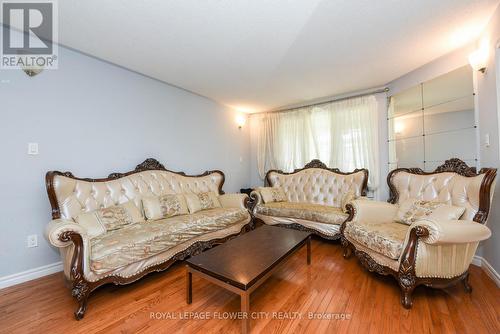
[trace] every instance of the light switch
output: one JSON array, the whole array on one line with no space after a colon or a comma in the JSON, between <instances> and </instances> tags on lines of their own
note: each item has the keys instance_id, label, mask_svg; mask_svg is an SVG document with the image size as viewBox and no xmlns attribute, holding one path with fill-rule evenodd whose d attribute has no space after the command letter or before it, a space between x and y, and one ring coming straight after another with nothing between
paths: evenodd
<instances>
[{"instance_id":1,"label":"light switch","mask_svg":"<svg viewBox=\"0 0 500 334\"><path fill-rule=\"evenodd\" d=\"M28 143L28 154L31 155L37 155L39 154L38 143Z\"/></svg>"},{"instance_id":2,"label":"light switch","mask_svg":"<svg viewBox=\"0 0 500 334\"><path fill-rule=\"evenodd\" d=\"M37 235L35 234L36 235L31 235L27 236L27 247L29 248L38 247Z\"/></svg>"}]
</instances>

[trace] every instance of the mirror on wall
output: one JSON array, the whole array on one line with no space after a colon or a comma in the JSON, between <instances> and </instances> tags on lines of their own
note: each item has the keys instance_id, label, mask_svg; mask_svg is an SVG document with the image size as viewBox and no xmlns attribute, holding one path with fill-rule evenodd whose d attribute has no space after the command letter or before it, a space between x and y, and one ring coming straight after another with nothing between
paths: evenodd
<instances>
[{"instance_id":1,"label":"mirror on wall","mask_svg":"<svg viewBox=\"0 0 500 334\"><path fill-rule=\"evenodd\" d=\"M470 66L465 66L394 95L389 98L388 116L389 170L402 167L418 167L426 171L432 171L450 157L456 157L461 159L471 166L477 166L477 128L475 119L474 102L473 77Z\"/></svg>"}]
</instances>

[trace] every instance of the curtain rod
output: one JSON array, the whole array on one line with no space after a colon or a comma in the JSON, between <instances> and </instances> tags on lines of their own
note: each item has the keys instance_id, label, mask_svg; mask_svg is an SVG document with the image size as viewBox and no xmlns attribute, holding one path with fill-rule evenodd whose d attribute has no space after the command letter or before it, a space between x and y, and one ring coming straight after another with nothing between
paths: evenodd
<instances>
[{"instance_id":1,"label":"curtain rod","mask_svg":"<svg viewBox=\"0 0 500 334\"><path fill-rule=\"evenodd\" d=\"M385 88L369 91L362 93L347 96L338 98L334 98L330 100L319 102L291 108L287 108L275 110L260 112L249 114L252 115L271 113L276 113L287 112L307 107L310 107L329 103L334 102L336 102L349 99L354 98L380 93L385 93L389 92L389 88L385 86Z\"/></svg>"}]
</instances>

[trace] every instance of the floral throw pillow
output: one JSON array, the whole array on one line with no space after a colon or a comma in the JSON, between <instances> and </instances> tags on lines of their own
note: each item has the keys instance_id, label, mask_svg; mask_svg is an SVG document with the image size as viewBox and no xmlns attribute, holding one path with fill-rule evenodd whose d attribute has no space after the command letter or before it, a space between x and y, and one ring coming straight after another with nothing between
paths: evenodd
<instances>
[{"instance_id":1,"label":"floral throw pillow","mask_svg":"<svg viewBox=\"0 0 500 334\"><path fill-rule=\"evenodd\" d=\"M215 206L214 202L211 197L209 192L205 192L203 193L198 193L197 196L200 202L200 206L202 210L213 208Z\"/></svg>"},{"instance_id":2,"label":"floral throw pillow","mask_svg":"<svg viewBox=\"0 0 500 334\"><path fill-rule=\"evenodd\" d=\"M188 208L190 213L194 213L203 210L211 209L221 207L221 205L217 197L216 193L209 191L211 192L193 193L185 194L186 199Z\"/></svg>"},{"instance_id":3,"label":"floral throw pillow","mask_svg":"<svg viewBox=\"0 0 500 334\"><path fill-rule=\"evenodd\" d=\"M167 218L179 215L188 214L188 210L185 197L181 194L167 194L162 196L152 197L146 197L142 199L143 203L144 211L145 215L148 220L156 220L160 219Z\"/></svg>"},{"instance_id":4,"label":"floral throw pillow","mask_svg":"<svg viewBox=\"0 0 500 334\"><path fill-rule=\"evenodd\" d=\"M287 197L282 188L278 187L264 187L260 189L260 191L261 195L264 202L264 203L277 202L283 202L287 201Z\"/></svg>"},{"instance_id":5,"label":"floral throw pillow","mask_svg":"<svg viewBox=\"0 0 500 334\"><path fill-rule=\"evenodd\" d=\"M188 213L187 205L183 196L174 194L170 194L162 196L159 198L161 214L163 218L166 218Z\"/></svg>"},{"instance_id":6,"label":"floral throw pillow","mask_svg":"<svg viewBox=\"0 0 500 334\"><path fill-rule=\"evenodd\" d=\"M101 209L96 211L97 218L107 231L111 231L119 229L125 226L133 223L133 218L129 213L124 206L117 205L119 206L114 206L106 208Z\"/></svg>"},{"instance_id":7,"label":"floral throw pillow","mask_svg":"<svg viewBox=\"0 0 500 334\"><path fill-rule=\"evenodd\" d=\"M402 223L409 225L419 220L427 218L427 219L448 220L456 220L460 218L465 211L464 207L450 205L444 202L430 201L410 199L401 203L400 207L396 216L396 221Z\"/></svg>"}]
</instances>

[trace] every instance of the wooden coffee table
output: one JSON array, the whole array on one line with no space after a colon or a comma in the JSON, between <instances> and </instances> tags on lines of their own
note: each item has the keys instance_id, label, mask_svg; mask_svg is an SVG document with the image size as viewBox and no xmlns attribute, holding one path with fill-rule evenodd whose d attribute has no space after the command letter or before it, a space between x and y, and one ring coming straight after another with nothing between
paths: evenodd
<instances>
[{"instance_id":1,"label":"wooden coffee table","mask_svg":"<svg viewBox=\"0 0 500 334\"><path fill-rule=\"evenodd\" d=\"M278 227L263 226L237 237L225 243L186 260L187 276L187 303L192 304L192 273L200 276L230 291L239 294L241 298L242 326L242 333L249 333L249 315L250 307L249 302L250 294L259 286L290 256L303 246L307 244L307 265L311 263L311 233Z\"/></svg>"}]
</instances>

